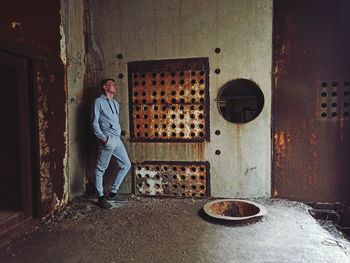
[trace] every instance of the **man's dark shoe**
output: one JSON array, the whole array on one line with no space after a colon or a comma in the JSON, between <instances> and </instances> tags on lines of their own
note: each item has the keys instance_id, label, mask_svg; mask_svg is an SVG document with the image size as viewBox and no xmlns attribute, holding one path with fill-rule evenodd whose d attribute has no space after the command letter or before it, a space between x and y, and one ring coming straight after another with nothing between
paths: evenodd
<instances>
[{"instance_id":1,"label":"man's dark shoe","mask_svg":"<svg viewBox=\"0 0 350 263\"><path fill-rule=\"evenodd\" d=\"M112 207L112 205L107 201L105 197L99 197L98 200L98 204L100 208L105 209L111 209Z\"/></svg>"},{"instance_id":2,"label":"man's dark shoe","mask_svg":"<svg viewBox=\"0 0 350 263\"><path fill-rule=\"evenodd\" d=\"M107 198L108 201L113 202L126 202L127 200L127 199L118 194L112 193L111 192Z\"/></svg>"}]
</instances>

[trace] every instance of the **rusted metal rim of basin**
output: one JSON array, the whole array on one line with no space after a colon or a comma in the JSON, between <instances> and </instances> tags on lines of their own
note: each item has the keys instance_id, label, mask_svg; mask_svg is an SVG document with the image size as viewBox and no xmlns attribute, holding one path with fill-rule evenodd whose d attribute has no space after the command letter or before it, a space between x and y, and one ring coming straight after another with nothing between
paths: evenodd
<instances>
[{"instance_id":1,"label":"rusted metal rim of basin","mask_svg":"<svg viewBox=\"0 0 350 263\"><path fill-rule=\"evenodd\" d=\"M249 219L266 215L267 211L265 207L256 203L250 201L237 199L220 199L222 200L217 200L206 203L203 208L206 214L210 216L215 218L227 220L238 221Z\"/></svg>"}]
</instances>

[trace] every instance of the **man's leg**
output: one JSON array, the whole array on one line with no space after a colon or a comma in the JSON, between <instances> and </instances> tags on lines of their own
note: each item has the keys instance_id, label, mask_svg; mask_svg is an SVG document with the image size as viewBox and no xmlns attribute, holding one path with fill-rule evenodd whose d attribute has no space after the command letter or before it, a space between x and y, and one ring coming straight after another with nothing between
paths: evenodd
<instances>
[{"instance_id":1,"label":"man's leg","mask_svg":"<svg viewBox=\"0 0 350 263\"><path fill-rule=\"evenodd\" d=\"M103 177L104 173L108 166L113 152L113 148L101 144L99 146L97 162L95 172L95 185L97 190L98 196L99 197L100 197L104 196L103 181Z\"/></svg>"},{"instance_id":2,"label":"man's leg","mask_svg":"<svg viewBox=\"0 0 350 263\"><path fill-rule=\"evenodd\" d=\"M117 162L119 166L119 170L117 175L112 186L111 192L116 194L120 186L131 166L131 164L126 150L120 138L118 138L117 146L115 148L113 152L113 156L117 159Z\"/></svg>"}]
</instances>

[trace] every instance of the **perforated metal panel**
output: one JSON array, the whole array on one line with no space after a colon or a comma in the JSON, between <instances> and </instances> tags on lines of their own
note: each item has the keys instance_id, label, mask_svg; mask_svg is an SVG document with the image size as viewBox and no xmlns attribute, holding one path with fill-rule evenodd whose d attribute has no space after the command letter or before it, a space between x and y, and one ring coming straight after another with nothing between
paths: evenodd
<instances>
[{"instance_id":1,"label":"perforated metal panel","mask_svg":"<svg viewBox=\"0 0 350 263\"><path fill-rule=\"evenodd\" d=\"M344 81L343 82L333 81L329 82L325 81L320 84L318 91L317 98L317 120L350 120L350 81Z\"/></svg>"},{"instance_id":2,"label":"perforated metal panel","mask_svg":"<svg viewBox=\"0 0 350 263\"><path fill-rule=\"evenodd\" d=\"M128 64L129 83L130 123L130 137L132 141L156 141L160 142L165 141L202 141L209 140L209 103L208 84L209 80L208 73L208 58L198 58L194 59L168 60L133 62Z\"/></svg>"},{"instance_id":3,"label":"perforated metal panel","mask_svg":"<svg viewBox=\"0 0 350 263\"><path fill-rule=\"evenodd\" d=\"M205 162L168 162L151 161L134 164L133 165L134 190L136 195L144 195L155 196L153 195L170 196L197 197L210 196L209 175L209 163Z\"/></svg>"}]
</instances>

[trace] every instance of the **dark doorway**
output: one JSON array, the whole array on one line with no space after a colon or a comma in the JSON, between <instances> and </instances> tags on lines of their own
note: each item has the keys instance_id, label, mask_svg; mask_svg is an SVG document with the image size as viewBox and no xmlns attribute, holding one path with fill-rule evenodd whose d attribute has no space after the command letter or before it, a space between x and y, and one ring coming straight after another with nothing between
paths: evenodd
<instances>
[{"instance_id":1,"label":"dark doorway","mask_svg":"<svg viewBox=\"0 0 350 263\"><path fill-rule=\"evenodd\" d=\"M32 217L33 205L32 187L33 185L32 164L31 143L32 138L30 130L30 111L31 113L29 100L30 96L30 82L28 81L31 74L30 69L29 60L25 57L0 51L0 73L1 97L0 110L2 114L2 123L0 131L0 165L1 169L0 174L0 230L5 230L2 226L11 227L11 221L14 225L20 223L21 219L25 219Z\"/></svg>"}]
</instances>

